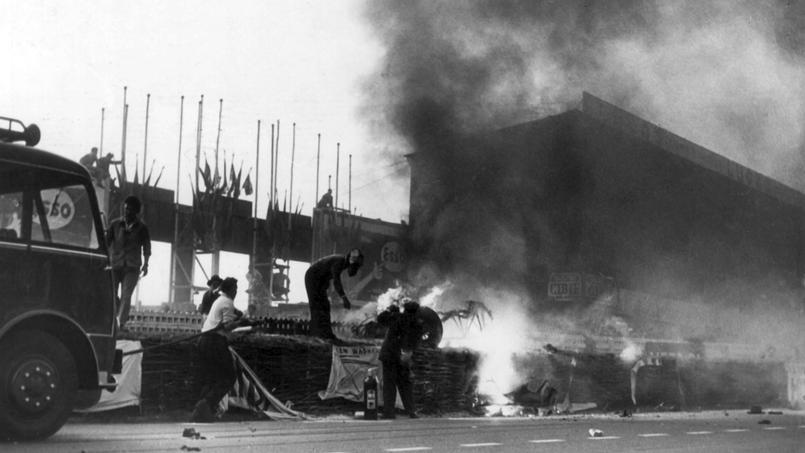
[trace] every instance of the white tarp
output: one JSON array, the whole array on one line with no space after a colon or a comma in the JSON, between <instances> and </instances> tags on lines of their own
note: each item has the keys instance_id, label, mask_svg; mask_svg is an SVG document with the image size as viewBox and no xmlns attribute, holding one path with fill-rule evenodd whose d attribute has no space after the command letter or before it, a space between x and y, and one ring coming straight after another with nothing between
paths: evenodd
<instances>
[{"instance_id":1,"label":"white tarp","mask_svg":"<svg viewBox=\"0 0 805 453\"><path fill-rule=\"evenodd\" d=\"M141 401L142 354L123 355L122 368L121 373L113 375L119 384L113 392L105 391L101 391L101 397L98 403L89 408L78 411L81 412L97 412L111 410L129 406L139 406ZM124 340L117 340L116 347L124 352L140 349L142 344L138 341Z\"/></svg>"},{"instance_id":2,"label":"white tarp","mask_svg":"<svg viewBox=\"0 0 805 453\"><path fill-rule=\"evenodd\" d=\"M358 346L332 346L332 364L327 389L319 392L319 396L322 400L339 397L358 402L363 402L363 382L367 375L369 368L375 368L378 381L378 405L383 406L382 375L382 366L379 358L380 346L373 346L362 345ZM402 402L398 392L395 403L395 407L402 408Z\"/></svg>"}]
</instances>

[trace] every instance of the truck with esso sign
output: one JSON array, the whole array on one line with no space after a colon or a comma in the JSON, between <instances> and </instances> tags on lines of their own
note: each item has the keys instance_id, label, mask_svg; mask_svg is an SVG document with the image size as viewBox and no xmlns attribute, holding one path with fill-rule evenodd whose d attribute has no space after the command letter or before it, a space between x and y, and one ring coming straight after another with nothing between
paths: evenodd
<instances>
[{"instance_id":1,"label":"truck with esso sign","mask_svg":"<svg viewBox=\"0 0 805 453\"><path fill-rule=\"evenodd\" d=\"M40 133L36 125L25 125L19 120L0 117L0 287L4 288L0 302L0 438L27 440L47 437L59 430L75 407L95 404L103 389L112 390L116 386L112 374L120 372L121 352L116 349L117 328L114 313L114 295L107 248L103 238L103 225L95 190L88 171L77 162L33 147L39 142Z\"/></svg>"}]
</instances>

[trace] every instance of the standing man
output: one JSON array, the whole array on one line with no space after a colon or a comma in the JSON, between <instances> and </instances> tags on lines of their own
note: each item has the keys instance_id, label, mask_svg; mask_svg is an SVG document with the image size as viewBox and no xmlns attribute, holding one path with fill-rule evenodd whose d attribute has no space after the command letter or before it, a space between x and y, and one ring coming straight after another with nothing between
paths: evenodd
<instances>
[{"instance_id":1,"label":"standing man","mask_svg":"<svg viewBox=\"0 0 805 453\"><path fill-rule=\"evenodd\" d=\"M95 166L98 158L98 147L92 147L89 153L86 154L79 159L79 163L89 169Z\"/></svg>"},{"instance_id":2,"label":"standing man","mask_svg":"<svg viewBox=\"0 0 805 453\"><path fill-rule=\"evenodd\" d=\"M131 306L131 297L140 275L146 276L148 272L148 264L151 253L151 243L148 228L138 217L141 210L141 202L136 196L129 196L124 200L122 217L112 221L107 232L106 240L111 249L111 256L114 286L116 295L119 287L120 295L118 299L117 314L120 329L124 326L128 318Z\"/></svg>"},{"instance_id":3,"label":"standing man","mask_svg":"<svg viewBox=\"0 0 805 453\"><path fill-rule=\"evenodd\" d=\"M202 328L203 335L199 338L198 345L199 359L201 370L200 379L203 383L201 398L196 404L192 416L192 422L211 422L215 419L214 414L220 401L232 387L237 377L232 355L229 350L229 344L228 333L237 326L242 314L234 305L234 299L237 293L237 279L230 277L226 277L219 287L220 295L213 303Z\"/></svg>"},{"instance_id":4,"label":"standing man","mask_svg":"<svg viewBox=\"0 0 805 453\"><path fill-rule=\"evenodd\" d=\"M98 147L92 147L90 152L86 154L79 159L79 163L85 167L86 167L90 174L93 179L98 179L98 174L96 165L98 160Z\"/></svg>"},{"instance_id":5,"label":"standing man","mask_svg":"<svg viewBox=\"0 0 805 453\"><path fill-rule=\"evenodd\" d=\"M199 313L200 313L206 317L209 313L213 302L220 296L220 286L223 281L219 275L215 274L207 281L208 290L203 295L202 300L198 308Z\"/></svg>"},{"instance_id":6,"label":"standing man","mask_svg":"<svg viewBox=\"0 0 805 453\"><path fill-rule=\"evenodd\" d=\"M394 419L396 395L398 389L405 410L411 418L418 418L415 409L411 376L412 355L422 335L422 326L416 315L420 305L414 301L408 300L403 305L404 310L401 314L399 307L394 304L378 315L378 323L388 329L381 347L379 358L382 364L383 378L383 419Z\"/></svg>"},{"instance_id":7,"label":"standing man","mask_svg":"<svg viewBox=\"0 0 805 453\"><path fill-rule=\"evenodd\" d=\"M109 153L104 156L97 159L96 161L97 175L99 183L102 187L107 188L111 188L111 179L110 166L114 164L116 165L122 163L122 161L114 161L114 153Z\"/></svg>"},{"instance_id":8,"label":"standing man","mask_svg":"<svg viewBox=\"0 0 805 453\"><path fill-rule=\"evenodd\" d=\"M336 291L341 298L345 309L351 308L351 304L344 291L340 275L346 269L349 276L355 276L363 261L363 255L359 249L353 248L345 255L333 255L322 258L312 264L306 272L305 277L305 284L308 297L310 313L310 334L326 340L337 342L342 341L335 337L331 327L330 304L327 292L331 280Z\"/></svg>"}]
</instances>

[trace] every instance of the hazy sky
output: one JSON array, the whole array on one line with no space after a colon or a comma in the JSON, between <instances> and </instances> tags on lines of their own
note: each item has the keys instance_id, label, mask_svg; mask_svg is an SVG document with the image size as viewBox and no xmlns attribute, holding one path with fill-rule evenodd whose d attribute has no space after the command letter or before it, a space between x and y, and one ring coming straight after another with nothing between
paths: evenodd
<instances>
[{"instance_id":1,"label":"hazy sky","mask_svg":"<svg viewBox=\"0 0 805 453\"><path fill-rule=\"evenodd\" d=\"M202 153L212 161L217 139L219 99L224 99L219 155L243 165L245 174L255 163L257 120L262 120L261 155L261 207L267 199L270 123L280 120L279 199L289 190L293 126L296 122L296 138L293 198L308 210L315 201L317 134L321 133L321 194L330 174L336 183L336 142L341 142L339 204L348 207L349 154L353 155L352 207L364 215L397 222L407 214L407 187L383 184L391 172L407 172L405 164L373 159L377 147L367 137L367 119L360 114L361 84L378 63L382 51L361 16L361 1L133 1L72 1L8 2L0 19L0 36L5 45L6 61L0 85L1 114L39 125L42 130L42 148L76 159L101 142L101 108L105 108L103 151L121 155L124 86L128 87L127 163L130 176L138 156L141 168L143 155L147 153L149 169L154 159L156 172L165 166L160 186L175 189L181 95L185 96L181 181L186 185L195 157L198 102L204 94ZM150 94L147 147L145 133L146 98ZM189 203L188 188L180 196Z\"/></svg>"},{"instance_id":2,"label":"hazy sky","mask_svg":"<svg viewBox=\"0 0 805 453\"><path fill-rule=\"evenodd\" d=\"M39 125L43 133L39 147L77 160L93 146L101 145L101 115L104 108L103 151L121 155L124 87L128 87L127 169L131 178L136 161L142 170L143 155L147 153L148 167L155 161L155 173L165 168L159 186L175 190L179 144L180 97L184 95L180 198L190 204L190 177L194 166L199 99L204 94L201 152L212 162L217 140L219 99L223 99L219 155L247 171L256 165L257 121L262 119L259 210L263 216L267 205L271 122L280 121L280 152L277 190L281 201L289 190L293 128L296 122L293 199L308 215L316 199L317 134L321 134L320 194L326 190L329 174L336 184L336 143L340 141L339 206L349 206L349 157L352 153L352 208L361 215L396 222L408 216L407 166L400 150L398 159L377 159L378 145L368 138L369 118L359 110L366 103L360 87L379 64L383 51L362 16L362 2L350 0L328 1L173 1L17 1L0 0L5 12L0 17L0 42L4 42L5 66L0 75L0 115ZM157 304L167 299L169 248L157 245L151 275L140 284L144 303ZM243 259L222 258L222 273L243 279L246 270ZM293 300L305 299L300 277L294 280ZM150 98L147 143L145 131L147 94ZM299 265L291 274L305 272Z\"/></svg>"}]
</instances>

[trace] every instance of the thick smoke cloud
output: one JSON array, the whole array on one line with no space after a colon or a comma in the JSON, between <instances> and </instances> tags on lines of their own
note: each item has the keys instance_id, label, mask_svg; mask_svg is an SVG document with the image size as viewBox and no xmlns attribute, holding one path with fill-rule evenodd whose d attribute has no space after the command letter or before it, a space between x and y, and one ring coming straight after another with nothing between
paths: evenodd
<instances>
[{"instance_id":1,"label":"thick smoke cloud","mask_svg":"<svg viewBox=\"0 0 805 453\"><path fill-rule=\"evenodd\" d=\"M805 188L801 180L805 132L805 5L781 0L707 1L594 1L572 0L542 1L368 1L366 15L387 51L379 74L367 81L366 115L374 120L378 139L391 144L385 148L397 153L427 153L435 164L428 175L449 187L465 187L471 195L474 181L457 163L456 137L540 118L576 107L583 91L588 91L692 141L797 188ZM515 215L501 216L493 223L477 226L479 243L488 244L494 238L510 238L489 249L475 250L471 244L451 242L457 228L474 228L465 221L474 210L512 212L504 197L443 200L446 195L433 193L433 200L445 207L430 211L414 233L416 238L448 255L462 249L466 265L484 266L517 275L528 273L522 256L530 229L541 229L542 236L549 239L550 229L540 227L541 219L524 210ZM518 168L516 162L498 164L502 170ZM682 337L698 333L695 327L678 332ZM673 330L677 331L687 320L678 319ZM493 156L500 163L506 156Z\"/></svg>"},{"instance_id":2,"label":"thick smoke cloud","mask_svg":"<svg viewBox=\"0 0 805 453\"><path fill-rule=\"evenodd\" d=\"M685 137L758 170L795 185L794 174L799 170L805 120L805 72L803 68L805 9L799 2L773 1L593 1L571 0L567 1L443 1L369 2L367 13L387 51L381 77L373 79L369 92L369 109L382 116L393 132L404 139L408 150L442 152L448 164L450 149L440 146L457 134L477 129L487 129L563 111L577 102L584 89Z\"/></svg>"}]
</instances>

